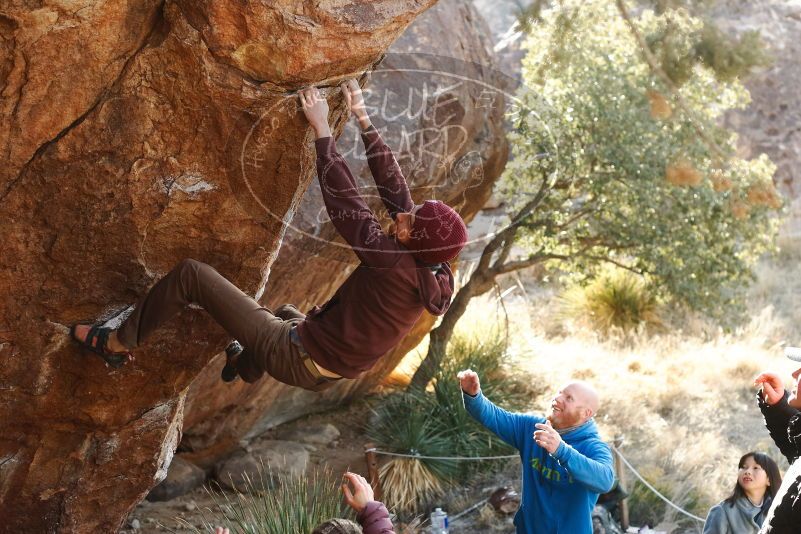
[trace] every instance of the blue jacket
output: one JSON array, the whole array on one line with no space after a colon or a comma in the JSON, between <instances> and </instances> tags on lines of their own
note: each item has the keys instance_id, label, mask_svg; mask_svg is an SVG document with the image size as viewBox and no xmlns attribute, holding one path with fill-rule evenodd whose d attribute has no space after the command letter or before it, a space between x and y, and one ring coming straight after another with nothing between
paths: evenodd
<instances>
[{"instance_id":1,"label":"blue jacket","mask_svg":"<svg viewBox=\"0 0 801 534\"><path fill-rule=\"evenodd\" d=\"M496 406L480 393L475 398L464 393L465 406L470 414L502 440L518 449L522 461L523 481L521 504L514 521L518 534L593 534L591 513L600 494L611 490L615 478L611 450L600 438L595 423L591 420L562 436L563 442L552 456L532 440L536 424L545 422L545 418L531 415L511 413Z\"/></svg>"}]
</instances>

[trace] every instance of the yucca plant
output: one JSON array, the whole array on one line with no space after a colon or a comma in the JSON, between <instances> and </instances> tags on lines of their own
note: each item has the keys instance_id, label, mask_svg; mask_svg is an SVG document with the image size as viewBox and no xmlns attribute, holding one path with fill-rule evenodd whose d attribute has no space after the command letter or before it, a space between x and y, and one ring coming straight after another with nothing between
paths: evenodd
<instances>
[{"instance_id":1,"label":"yucca plant","mask_svg":"<svg viewBox=\"0 0 801 534\"><path fill-rule=\"evenodd\" d=\"M443 493L444 487L440 480L422 459L396 457L383 464L379 470L379 475L382 484L384 501L395 511L401 513L410 513L424 506Z\"/></svg>"},{"instance_id":2,"label":"yucca plant","mask_svg":"<svg viewBox=\"0 0 801 534\"><path fill-rule=\"evenodd\" d=\"M643 325L652 328L658 328L663 324L659 316L659 302L657 296L652 292L643 278L632 273L621 269L614 269L603 273L588 284L583 286L577 285L567 290L560 299L563 314L581 323L585 323L600 332L607 333L613 328L619 328L628 331Z\"/></svg>"},{"instance_id":3,"label":"yucca plant","mask_svg":"<svg viewBox=\"0 0 801 534\"><path fill-rule=\"evenodd\" d=\"M219 486L205 488L216 505L201 510L203 524L200 529L181 518L176 519L180 526L196 534L206 534L218 525L228 526L232 534L308 534L319 524L333 518L350 518L354 514L344 506L340 490L341 480L329 469L315 470L302 476L278 476L275 488L268 491L259 491L265 484L265 467L258 471L259 481L253 481L246 477L245 487L230 493L222 490Z\"/></svg>"},{"instance_id":4,"label":"yucca plant","mask_svg":"<svg viewBox=\"0 0 801 534\"><path fill-rule=\"evenodd\" d=\"M456 374L461 370L469 368L477 372L481 378L482 391L488 398L507 409L516 410L526 408L532 395L529 387L517 379L513 368L507 360L507 339L497 330L492 330L482 340L459 336L452 340L447 355L435 377L433 391L436 402L436 415L451 439L453 452L459 456L493 456L513 453L513 448L488 431L470 416L464 407L461 389ZM459 464L459 476L460 480L479 470L490 470L498 466L496 462L464 462Z\"/></svg>"},{"instance_id":5,"label":"yucca plant","mask_svg":"<svg viewBox=\"0 0 801 534\"><path fill-rule=\"evenodd\" d=\"M452 456L451 443L437 415L437 407L432 395L417 390L412 390L404 393L390 396L374 412L374 424L366 431L369 438L382 446L388 445L397 452L427 456ZM456 473L456 464L452 461L426 460L428 468L442 479L448 479Z\"/></svg>"}]
</instances>

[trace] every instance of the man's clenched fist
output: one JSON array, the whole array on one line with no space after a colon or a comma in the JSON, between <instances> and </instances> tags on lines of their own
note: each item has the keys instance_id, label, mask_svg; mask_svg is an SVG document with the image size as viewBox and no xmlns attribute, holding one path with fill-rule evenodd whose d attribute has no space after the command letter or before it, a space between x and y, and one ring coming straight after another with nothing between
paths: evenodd
<instances>
[{"instance_id":1,"label":"man's clenched fist","mask_svg":"<svg viewBox=\"0 0 801 534\"><path fill-rule=\"evenodd\" d=\"M469 369L461 371L457 375L462 390L469 395L474 396L479 393L480 389L479 376L473 371Z\"/></svg>"}]
</instances>

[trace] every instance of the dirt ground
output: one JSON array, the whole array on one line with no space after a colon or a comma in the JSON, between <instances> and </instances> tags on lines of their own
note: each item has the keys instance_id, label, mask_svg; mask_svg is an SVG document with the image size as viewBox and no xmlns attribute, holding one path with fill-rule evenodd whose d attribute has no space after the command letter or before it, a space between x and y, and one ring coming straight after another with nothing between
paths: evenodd
<instances>
[{"instance_id":1,"label":"dirt ground","mask_svg":"<svg viewBox=\"0 0 801 534\"><path fill-rule=\"evenodd\" d=\"M340 430L340 439L330 446L315 446L310 452L311 467L326 466L336 474L350 470L368 476L364 454L364 445L367 441L362 429L370 413L370 404L376 399L367 399L351 403L336 410L310 415L269 430L256 439L281 439L295 429L317 424L330 423ZM213 499L202 486L181 497L165 502L141 502L129 516L121 533L126 534L191 532L179 519L200 528L203 524L202 511L215 508ZM504 485L513 487L519 492L520 462L516 460L508 463L495 474L475 480L468 487L455 489L443 498L448 513L452 517L487 497L496 488ZM505 517L492 512L487 506L478 508L452 523L450 533L479 534L515 532L511 522L511 516ZM419 529L409 529L405 532L425 532Z\"/></svg>"}]
</instances>

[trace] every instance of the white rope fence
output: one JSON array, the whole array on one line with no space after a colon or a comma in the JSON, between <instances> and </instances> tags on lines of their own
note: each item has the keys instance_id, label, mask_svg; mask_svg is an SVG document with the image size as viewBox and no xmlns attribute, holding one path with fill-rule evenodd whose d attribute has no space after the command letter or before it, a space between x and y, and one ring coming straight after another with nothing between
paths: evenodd
<instances>
[{"instance_id":1,"label":"white rope fence","mask_svg":"<svg viewBox=\"0 0 801 534\"><path fill-rule=\"evenodd\" d=\"M512 455L495 456L483 457L453 457L431 456L420 455L419 453L411 454L403 454L384 451L374 448L369 448L364 450L367 452L373 452L380 455L389 456L410 458L419 459L425 459L447 461L473 461L496 460L519 458L518 454Z\"/></svg>"},{"instance_id":2,"label":"white rope fence","mask_svg":"<svg viewBox=\"0 0 801 534\"><path fill-rule=\"evenodd\" d=\"M397 457L446 461L474 461L497 460L519 458L519 455L509 455L478 457L466 457L456 456L452 457L419 455L419 453L411 454L396 453L380 450L376 448L367 448L364 452L372 452L378 455ZM682 514L699 522L704 523L706 520L685 510L671 501L663 495L653 486L643 478L640 474L614 445L609 445L618 456L626 467L653 493L667 504ZM477 508L487 500L485 500L465 510L453 518L454 520Z\"/></svg>"},{"instance_id":3,"label":"white rope fence","mask_svg":"<svg viewBox=\"0 0 801 534\"><path fill-rule=\"evenodd\" d=\"M639 473L615 446L611 445L612 450L616 453L626 467L653 493L667 504L684 515L702 523L706 520L683 509L675 504L662 494L642 477Z\"/></svg>"}]
</instances>

